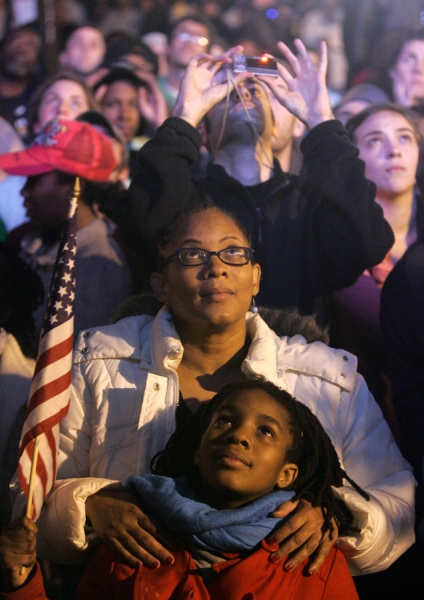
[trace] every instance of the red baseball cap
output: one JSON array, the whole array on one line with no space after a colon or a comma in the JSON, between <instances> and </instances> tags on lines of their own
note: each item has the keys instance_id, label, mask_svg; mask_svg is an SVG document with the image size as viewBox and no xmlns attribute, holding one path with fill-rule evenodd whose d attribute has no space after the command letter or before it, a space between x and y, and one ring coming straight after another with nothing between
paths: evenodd
<instances>
[{"instance_id":1,"label":"red baseball cap","mask_svg":"<svg viewBox=\"0 0 424 600\"><path fill-rule=\"evenodd\" d=\"M26 176L32 176L57 170L94 181L108 181L110 174L118 167L111 140L105 135L86 122L54 119L47 124L29 147L24 150L0 155L0 168L10 174Z\"/></svg>"}]
</instances>

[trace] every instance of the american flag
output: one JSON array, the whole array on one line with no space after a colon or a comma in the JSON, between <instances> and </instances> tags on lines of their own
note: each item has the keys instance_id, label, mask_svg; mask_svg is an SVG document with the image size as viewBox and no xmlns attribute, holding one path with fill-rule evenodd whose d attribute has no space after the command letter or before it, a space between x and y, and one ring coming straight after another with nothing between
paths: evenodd
<instances>
[{"instance_id":1,"label":"american flag","mask_svg":"<svg viewBox=\"0 0 424 600\"><path fill-rule=\"evenodd\" d=\"M79 189L79 181L75 187L70 206L69 216L65 225L54 268L44 319L34 376L32 381L27 409L20 442L19 453L18 475L21 488L28 497L32 461L35 445L35 440L38 436L38 458L34 472L34 483L32 507L28 514L35 520L38 518L46 495L54 484L56 473L56 460L59 442L59 422L68 412L70 397L74 323L73 306L75 295L75 269L76 237L75 214Z\"/></svg>"}]
</instances>

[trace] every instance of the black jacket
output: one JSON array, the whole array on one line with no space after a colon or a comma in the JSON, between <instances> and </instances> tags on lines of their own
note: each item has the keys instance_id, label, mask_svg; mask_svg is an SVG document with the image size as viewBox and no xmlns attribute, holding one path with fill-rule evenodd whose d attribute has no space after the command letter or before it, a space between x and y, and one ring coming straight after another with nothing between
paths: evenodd
<instances>
[{"instance_id":1,"label":"black jacket","mask_svg":"<svg viewBox=\"0 0 424 600\"><path fill-rule=\"evenodd\" d=\"M210 164L205 178L192 179L190 169L197 159L202 141L198 131L182 119L170 117L138 153L139 168L125 197L115 204L109 214L121 227L124 241L143 256L147 272L152 269L153 247L156 231L171 221L176 211L205 197L234 214L251 234L255 258L262 268L262 280L258 303L274 308L297 306L305 313L312 312L315 299L352 284L365 269L379 263L394 243L393 233L380 208L374 201L376 187L364 177L364 164L358 157L358 150L349 140L346 131L339 121L329 121L314 127L303 140L301 147L304 157L303 171L299 177L283 173L276 161L274 175L267 181L248 188L228 175L222 166Z\"/></svg>"}]
</instances>

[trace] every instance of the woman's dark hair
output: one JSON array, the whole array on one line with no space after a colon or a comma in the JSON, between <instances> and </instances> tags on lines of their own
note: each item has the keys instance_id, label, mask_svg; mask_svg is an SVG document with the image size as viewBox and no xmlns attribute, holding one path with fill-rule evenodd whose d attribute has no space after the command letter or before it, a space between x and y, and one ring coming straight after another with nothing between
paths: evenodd
<instances>
[{"instance_id":1,"label":"woman's dark hair","mask_svg":"<svg viewBox=\"0 0 424 600\"><path fill-rule=\"evenodd\" d=\"M107 74L95 84L94 89L95 94L101 86L110 86L117 82L125 82L131 84L136 90L140 87L148 87L146 83L136 74L135 70L130 63L126 63L126 66L119 66L111 68Z\"/></svg>"},{"instance_id":2,"label":"woman's dark hair","mask_svg":"<svg viewBox=\"0 0 424 600\"><path fill-rule=\"evenodd\" d=\"M329 531L331 540L333 528L331 521L333 516L341 529L353 531L350 525L351 516L345 506L338 502L331 488L343 486L343 479L347 479L360 495L369 501L369 496L351 479L341 467L337 453L330 439L320 423L307 406L293 398L290 394L271 383L259 380L245 380L225 387L209 402L203 404L195 414L171 436L164 450L153 457L151 464L152 473L164 476L175 477L186 476L194 490L199 490L201 480L200 471L194 463L194 456L204 434L211 421L213 415L225 400L244 390L261 390L273 397L279 404L285 408L289 416L289 430L292 437L292 444L285 457L287 462L295 463L299 470L298 476L288 490L296 491L293 500L304 498L315 507L320 507L324 518L323 533Z\"/></svg>"},{"instance_id":3,"label":"woman's dark hair","mask_svg":"<svg viewBox=\"0 0 424 600\"><path fill-rule=\"evenodd\" d=\"M115 32L115 37L111 39L107 37L106 53L102 65L113 69L118 64L125 61L124 57L131 54L140 56L151 65L153 74L157 76L159 72L159 64L157 55L151 50L147 44L123 32Z\"/></svg>"},{"instance_id":4,"label":"woman's dark hair","mask_svg":"<svg viewBox=\"0 0 424 600\"><path fill-rule=\"evenodd\" d=\"M346 124L346 128L349 134L350 139L355 143L356 138L355 133L358 128L372 115L386 111L393 112L401 115L406 119L413 129L417 143L420 144L422 140L422 136L419 129L419 119L417 113L411 109L390 103L385 104L374 104L366 108L357 114L350 118Z\"/></svg>"},{"instance_id":5,"label":"woman's dark hair","mask_svg":"<svg viewBox=\"0 0 424 600\"><path fill-rule=\"evenodd\" d=\"M37 354L37 344L36 331L33 317L33 313L44 299L44 289L41 279L35 271L7 247L4 243L0 242L0 326L15 337L24 355L30 358L35 358Z\"/></svg>"},{"instance_id":6,"label":"woman's dark hair","mask_svg":"<svg viewBox=\"0 0 424 600\"><path fill-rule=\"evenodd\" d=\"M266 307L258 306L258 311L260 316L273 331L280 337L286 336L291 337L295 335L302 335L308 343L317 342L321 342L327 345L330 343L328 328L324 329L319 326L314 315L301 315L297 308L274 309Z\"/></svg>"},{"instance_id":7,"label":"woman's dark hair","mask_svg":"<svg viewBox=\"0 0 424 600\"><path fill-rule=\"evenodd\" d=\"M191 216L202 213L208 210L213 209L217 211L231 219L246 239L249 245L251 244L251 237L245 226L239 221L235 215L213 204L211 200L206 199L196 204L188 206L176 212L173 216L169 224L158 231L154 245L156 252L155 258L156 268L163 262L169 244L178 227L183 223L187 222Z\"/></svg>"},{"instance_id":8,"label":"woman's dark hair","mask_svg":"<svg viewBox=\"0 0 424 600\"><path fill-rule=\"evenodd\" d=\"M27 132L28 143L32 142L35 136L34 128L38 120L38 114L41 103L45 94L52 85L61 80L70 81L74 82L81 86L86 96L89 107L92 110L100 110L91 90L83 79L71 73L62 72L51 77L38 87L31 100L28 110Z\"/></svg>"}]
</instances>

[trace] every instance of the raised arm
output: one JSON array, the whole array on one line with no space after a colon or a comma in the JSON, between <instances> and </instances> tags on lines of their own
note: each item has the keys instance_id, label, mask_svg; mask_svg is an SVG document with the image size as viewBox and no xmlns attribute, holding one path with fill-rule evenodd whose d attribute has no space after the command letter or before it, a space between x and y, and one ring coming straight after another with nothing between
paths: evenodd
<instances>
[{"instance_id":1,"label":"raised arm","mask_svg":"<svg viewBox=\"0 0 424 600\"><path fill-rule=\"evenodd\" d=\"M302 142L301 147L304 157L304 170L299 181L308 203L307 227L308 231L307 242L310 246L305 254L308 257L319 257L319 265L313 260L307 264L309 270L305 274L306 280L312 281L317 277L317 287L320 279L324 285L320 291L321 295L351 285L364 270L382 261L394 242L393 230L384 218L382 209L375 201L375 185L365 177L365 165L358 157L359 153L355 145L349 140L348 135L341 123L335 120L314 127Z\"/></svg>"},{"instance_id":2,"label":"raised arm","mask_svg":"<svg viewBox=\"0 0 424 600\"><path fill-rule=\"evenodd\" d=\"M327 61L327 47L324 41L320 45L320 60L317 70L314 66L305 46L299 38L294 42L298 52L297 56L282 42L278 42L278 47L293 69L294 77L283 64L277 63L278 73L287 85L287 91L277 85L276 81L269 77L263 78L258 75L258 79L267 85L282 104L310 129L323 122L334 118L326 85Z\"/></svg>"},{"instance_id":3,"label":"raised arm","mask_svg":"<svg viewBox=\"0 0 424 600\"><path fill-rule=\"evenodd\" d=\"M364 164L355 145L350 141L344 127L333 117L326 85L327 54L326 45L322 41L319 66L315 69L303 43L296 39L297 54L292 53L285 44L279 42L279 48L293 69L294 76L282 65L278 65L279 73L288 88L277 85L277 81L269 77L262 79L282 104L308 126L309 132L302 141L301 148L304 155L304 167L298 183L299 200L295 210L305 210L307 227L304 246L304 279L305 291L312 288L315 296L321 296L352 284L364 270L382 261L394 242L393 232L384 218L382 210L375 201L375 185L366 179Z\"/></svg>"}]
</instances>

